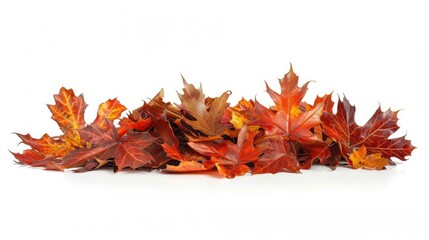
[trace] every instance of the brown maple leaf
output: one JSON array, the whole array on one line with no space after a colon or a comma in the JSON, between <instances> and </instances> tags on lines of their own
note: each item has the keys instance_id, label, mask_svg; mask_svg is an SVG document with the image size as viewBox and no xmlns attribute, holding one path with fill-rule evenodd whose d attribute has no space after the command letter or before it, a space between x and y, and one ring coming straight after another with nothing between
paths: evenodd
<instances>
[{"instance_id":1,"label":"brown maple leaf","mask_svg":"<svg viewBox=\"0 0 429 240\"><path fill-rule=\"evenodd\" d=\"M229 126L220 122L225 110L230 104L226 102L231 92L225 92L220 96L212 99L208 98L206 99L201 86L197 89L193 84L188 84L183 77L184 88L183 89L183 94L178 94L181 101L180 108L192 117L184 117L183 120L194 129L200 131L208 136L224 135L224 130Z\"/></svg>"}]
</instances>

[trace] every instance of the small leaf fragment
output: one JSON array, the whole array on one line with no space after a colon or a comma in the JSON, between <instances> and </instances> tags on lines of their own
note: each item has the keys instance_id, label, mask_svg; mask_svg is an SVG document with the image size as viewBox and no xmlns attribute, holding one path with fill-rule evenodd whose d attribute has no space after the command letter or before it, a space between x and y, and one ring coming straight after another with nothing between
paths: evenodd
<instances>
[{"instance_id":1,"label":"small leaf fragment","mask_svg":"<svg viewBox=\"0 0 429 240\"><path fill-rule=\"evenodd\" d=\"M384 169L387 164L388 166L388 159L383 157L382 157L381 153L375 153L367 155L367 150L365 146L363 144L358 150L354 149L353 150L352 154L350 154L350 159L354 168L360 168L373 169L380 170Z\"/></svg>"}]
</instances>

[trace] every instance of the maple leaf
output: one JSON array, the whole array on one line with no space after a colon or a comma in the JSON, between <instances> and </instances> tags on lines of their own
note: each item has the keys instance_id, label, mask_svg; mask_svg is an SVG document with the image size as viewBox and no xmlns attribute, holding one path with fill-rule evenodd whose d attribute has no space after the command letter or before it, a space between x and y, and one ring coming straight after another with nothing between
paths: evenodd
<instances>
[{"instance_id":1,"label":"maple leaf","mask_svg":"<svg viewBox=\"0 0 429 240\"><path fill-rule=\"evenodd\" d=\"M244 174L250 170L246 163L252 162L258 159L264 149L254 146L253 140L256 134L255 132L251 132L246 125L241 129L237 139L237 143L235 144L228 140L222 140L218 142L188 142L188 145L197 152L203 155L210 156L212 161L216 166L218 170L224 177L231 178Z\"/></svg>"},{"instance_id":2,"label":"maple leaf","mask_svg":"<svg viewBox=\"0 0 429 240\"><path fill-rule=\"evenodd\" d=\"M309 169L316 160L319 160L321 164L330 166L330 167L334 169L338 164L339 163L333 160L335 159L330 159L333 146L331 145L330 141L333 141L330 139L328 139L327 142L323 141L317 141L310 143L301 145L302 149L308 154L308 157L302 161L300 161L300 165L302 169Z\"/></svg>"},{"instance_id":3,"label":"maple leaf","mask_svg":"<svg viewBox=\"0 0 429 240\"><path fill-rule=\"evenodd\" d=\"M54 95L56 105L48 105L49 110L52 112L52 119L56 121L61 129L61 130L66 131L69 129L79 129L85 126L84 113L87 106L84 100L83 95L75 96L73 89L66 90L63 86L60 90L59 94Z\"/></svg>"},{"instance_id":4,"label":"maple leaf","mask_svg":"<svg viewBox=\"0 0 429 240\"><path fill-rule=\"evenodd\" d=\"M99 105L97 116L93 123L103 128L107 128L107 124L106 120L112 121L119 118L121 115L126 109L125 105L124 107L116 98L114 99L110 99L103 103Z\"/></svg>"},{"instance_id":5,"label":"maple leaf","mask_svg":"<svg viewBox=\"0 0 429 240\"><path fill-rule=\"evenodd\" d=\"M63 165L65 168L80 167L85 165L87 161L95 159L105 160L114 159L114 162L119 171L127 167L134 169L141 167L155 160L145 149L156 140L148 132L131 133L119 138L117 131L112 122L108 121L107 129L104 129L94 124L89 125L78 132L85 141L91 144L91 146L86 148L76 150L72 152L63 159Z\"/></svg>"},{"instance_id":6,"label":"maple leaf","mask_svg":"<svg viewBox=\"0 0 429 240\"><path fill-rule=\"evenodd\" d=\"M282 111L278 112L274 112L260 104L260 103L256 101L251 123L251 124L261 126L265 131L265 135L281 135L287 139L290 140L302 143L310 143L318 140L317 136L310 130L321 123L320 117L323 112L323 103L317 105L309 111L305 111L295 118L291 118L287 113Z\"/></svg>"},{"instance_id":7,"label":"maple leaf","mask_svg":"<svg viewBox=\"0 0 429 240\"><path fill-rule=\"evenodd\" d=\"M375 169L379 170L384 169L387 164L388 166L388 159L384 158L383 158L381 153L375 153L368 155L367 154L367 150L364 144L357 150L353 149L353 151L350 155L350 159L354 168L360 168Z\"/></svg>"},{"instance_id":8,"label":"maple leaf","mask_svg":"<svg viewBox=\"0 0 429 240\"><path fill-rule=\"evenodd\" d=\"M241 128L246 125L252 131L256 131L261 127L257 125L250 125L251 120L249 119L251 115L250 114L253 110L255 103L253 100L247 100L243 98L233 107L229 107L225 110L220 122L223 124L231 124L234 129L229 128L225 129L225 134L232 138L237 138Z\"/></svg>"},{"instance_id":9,"label":"maple leaf","mask_svg":"<svg viewBox=\"0 0 429 240\"><path fill-rule=\"evenodd\" d=\"M76 130L83 128L86 124L84 119L84 115L87 105L84 100L83 95L76 96L73 90L62 87L58 94L54 95L55 105L47 105L52 114L52 119L57 122L57 123L64 134L60 137L67 145L72 145L73 149L83 147L84 143L80 138L80 137Z\"/></svg>"},{"instance_id":10,"label":"maple leaf","mask_svg":"<svg viewBox=\"0 0 429 240\"><path fill-rule=\"evenodd\" d=\"M84 115L86 104L82 95L76 97L72 89L67 90L63 86L60 90L58 94L54 95L55 105L48 105L48 107L52 113L52 119L56 121L63 132L63 135L56 137L52 137L45 133L40 139L34 138L29 134L17 134L18 137L23 141L21 142L33 148L30 150L25 150L22 154L14 153L15 158L22 163L33 166L52 168L56 165L57 158L61 158L77 148L82 148L84 144L76 130L84 126L85 126Z\"/></svg>"},{"instance_id":11,"label":"maple leaf","mask_svg":"<svg viewBox=\"0 0 429 240\"><path fill-rule=\"evenodd\" d=\"M325 112L323 113L322 118L323 123L322 124L324 132L329 136L339 143L342 149L345 156L349 153L349 148L353 141L352 136L355 132L358 127L357 123L355 121L355 107L350 104L345 96L342 102L339 98L336 114Z\"/></svg>"},{"instance_id":12,"label":"maple leaf","mask_svg":"<svg viewBox=\"0 0 429 240\"><path fill-rule=\"evenodd\" d=\"M304 160L299 162L302 169L310 169L313 163L318 160L322 165L327 165L333 169L338 165L338 161L336 161L336 158L331 158L331 152L336 147L332 145L333 140L325 135L323 133L322 125L321 124L313 126L313 131L317 139L316 141L309 143L302 143L301 147L307 154L308 152L308 157ZM322 96L323 97L317 96L313 104L314 105L306 104L305 109L310 110L315 106L324 103L323 111L326 112L332 113L332 110L334 103L332 100L332 93Z\"/></svg>"},{"instance_id":13,"label":"maple leaf","mask_svg":"<svg viewBox=\"0 0 429 240\"><path fill-rule=\"evenodd\" d=\"M280 111L285 112L288 118L293 118L299 116L301 111L300 112L299 106L308 89L309 82L306 82L302 87L298 87L298 76L294 72L291 63L289 72L285 75L283 79L278 79L281 87L281 93L279 94L270 88L266 82L267 91L270 96L273 100L276 106L276 111Z\"/></svg>"},{"instance_id":14,"label":"maple leaf","mask_svg":"<svg viewBox=\"0 0 429 240\"><path fill-rule=\"evenodd\" d=\"M299 162L297 161L296 156L290 149L290 143L284 139L280 136L265 138L258 146L263 149L263 155L257 160L253 163L255 164L252 172L253 174L272 173L274 174L283 170L286 170L290 172L299 172L300 168Z\"/></svg>"},{"instance_id":15,"label":"maple leaf","mask_svg":"<svg viewBox=\"0 0 429 240\"><path fill-rule=\"evenodd\" d=\"M63 157L67 155L71 151L75 149L74 147L68 144L61 139L57 137L58 138L51 138L48 134L44 134L40 139L33 138L30 134L23 135L21 134L17 134L18 137L23 141L21 142L32 147L32 149L36 151L45 158L54 158Z\"/></svg>"},{"instance_id":16,"label":"maple leaf","mask_svg":"<svg viewBox=\"0 0 429 240\"><path fill-rule=\"evenodd\" d=\"M258 125L262 127L267 135L281 135L287 139L301 143L310 143L318 140L316 135L312 132L310 130L314 127L321 124L320 116L323 112L325 106L324 101L327 97L326 96L316 105L309 109L304 111L300 109L301 102L307 90L308 81L302 88L298 87L298 76L293 72L292 65L288 74L287 73L283 79L279 80L281 88L281 94L279 94L274 91L267 85L267 91L275 103L275 111L270 110L258 102L255 103L251 124Z\"/></svg>"},{"instance_id":17,"label":"maple leaf","mask_svg":"<svg viewBox=\"0 0 429 240\"><path fill-rule=\"evenodd\" d=\"M314 107L319 104L324 103L324 111L329 113L333 113L333 107L335 103L332 100L332 93L328 94L323 95L325 96L317 96L315 100L314 101L313 105L311 105L307 104L306 107L307 110L311 110Z\"/></svg>"},{"instance_id":18,"label":"maple leaf","mask_svg":"<svg viewBox=\"0 0 429 240\"><path fill-rule=\"evenodd\" d=\"M355 121L355 107L351 105L344 95L343 101L339 100L336 114L325 112L322 116L323 124L322 122L323 131L338 143L343 157L348 161L351 166L354 164L349 160L349 155L353 150L361 148L364 144L369 153L381 153L384 158L388 158L395 157L401 160L406 160L406 156L410 155L415 148L410 141L402 137L390 139L390 136L399 129L397 122L397 111L388 110L384 112L379 107L370 119L363 126L359 126Z\"/></svg>"},{"instance_id":19,"label":"maple leaf","mask_svg":"<svg viewBox=\"0 0 429 240\"><path fill-rule=\"evenodd\" d=\"M188 84L184 78L183 79L184 86L183 90L183 94L178 94L181 101L180 108L190 115L191 115L193 119L189 118L183 118L184 121L193 128L200 131L205 134L209 136L221 135L224 134L224 130L229 126L224 124L220 123L222 117L225 110L230 104L226 102L230 94L230 91L225 92L219 97L211 99L206 99L201 86L197 89L193 84Z\"/></svg>"}]
</instances>

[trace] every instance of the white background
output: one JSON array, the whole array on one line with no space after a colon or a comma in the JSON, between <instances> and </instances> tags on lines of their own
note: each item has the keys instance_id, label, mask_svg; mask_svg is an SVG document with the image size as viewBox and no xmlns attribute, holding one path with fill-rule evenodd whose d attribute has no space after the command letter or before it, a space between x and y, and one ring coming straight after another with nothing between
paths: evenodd
<instances>
[{"instance_id":1,"label":"white background","mask_svg":"<svg viewBox=\"0 0 429 240\"><path fill-rule=\"evenodd\" d=\"M0 1L0 80L1 84L0 235L0 239L86 239L171 238L204 239L234 238L313 239L429 239L427 228L429 221L428 175L429 167L426 148L429 56L428 39L429 8L424 1L283 1L275 2L187 1ZM242 97L258 99L269 103L263 80L278 90L277 81L289 68L291 61L302 82L312 80L306 100L311 101L318 95L334 91L335 95L345 93L351 102L357 106L357 122L363 125L380 103L382 108L405 109L399 113L401 129L397 136L405 134L417 147L409 161L384 171L356 171L342 168L333 172L326 168L317 167L302 174L249 175L231 180L203 174L184 174L180 175L129 171L115 174L109 171L98 171L82 174L52 172L15 165L9 151L20 151L24 146L16 146L19 140L12 132L27 133L39 137L46 132L52 135L60 133L45 104L53 104L52 96L63 86L74 89L77 94L83 93L88 104L86 120L94 120L98 103L116 97L131 110L164 87L168 101L177 101L176 91L181 89L180 73L193 83L202 83L207 96L215 96L227 90L234 92L229 102L234 103Z\"/></svg>"}]
</instances>

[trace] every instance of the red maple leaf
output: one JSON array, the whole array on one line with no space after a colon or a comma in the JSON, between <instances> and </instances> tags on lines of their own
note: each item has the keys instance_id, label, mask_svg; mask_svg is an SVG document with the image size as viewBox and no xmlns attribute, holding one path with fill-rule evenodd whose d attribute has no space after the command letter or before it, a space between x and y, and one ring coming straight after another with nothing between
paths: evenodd
<instances>
[{"instance_id":1,"label":"red maple leaf","mask_svg":"<svg viewBox=\"0 0 429 240\"><path fill-rule=\"evenodd\" d=\"M352 162L350 161L349 156L353 150L357 150L364 145L370 154L381 153L382 157L387 158L395 157L401 160L406 160L405 156L409 156L415 147L411 143L411 141L405 139L405 137L391 138L389 137L399 129L397 115L397 111L388 110L383 112L380 107L376 111L370 119L363 126L359 126L355 121L355 107L350 104L345 96L343 101L339 100L336 113L325 112L322 116L324 133L336 141L339 145L343 157L353 166Z\"/></svg>"},{"instance_id":2,"label":"red maple leaf","mask_svg":"<svg viewBox=\"0 0 429 240\"><path fill-rule=\"evenodd\" d=\"M119 171L127 167L134 169L141 167L148 163L154 161L153 156L144 149L154 142L156 139L147 132L131 133L119 138L117 131L112 122L108 121L107 128L104 129L94 124L89 125L79 131L80 136L85 142L90 143L90 146L85 148L75 150L65 157L62 164L65 168L80 167L84 166L89 160L99 159L105 161L109 160L114 162L118 170Z\"/></svg>"},{"instance_id":3,"label":"red maple leaf","mask_svg":"<svg viewBox=\"0 0 429 240\"><path fill-rule=\"evenodd\" d=\"M307 90L308 81L302 88L298 87L298 76L293 72L292 65L288 74L287 73L283 79L279 80L281 88L281 93L279 94L274 91L267 85L267 91L275 103L274 111L265 107L258 102L255 102L254 112L252 114L250 124L261 126L265 131L265 135L282 135L285 139L303 143L310 143L318 140L316 135L311 130L313 127L321 124L320 117L324 109L324 100L309 109L303 109L300 107L302 98L303 98Z\"/></svg>"},{"instance_id":4,"label":"red maple leaf","mask_svg":"<svg viewBox=\"0 0 429 240\"><path fill-rule=\"evenodd\" d=\"M290 142L286 140L280 136L275 136L273 137L265 138L258 146L263 149L263 155L259 159L254 162L255 165L252 174L271 173L276 173L285 170L291 172L299 172L300 166L295 154L290 148Z\"/></svg>"}]
</instances>

